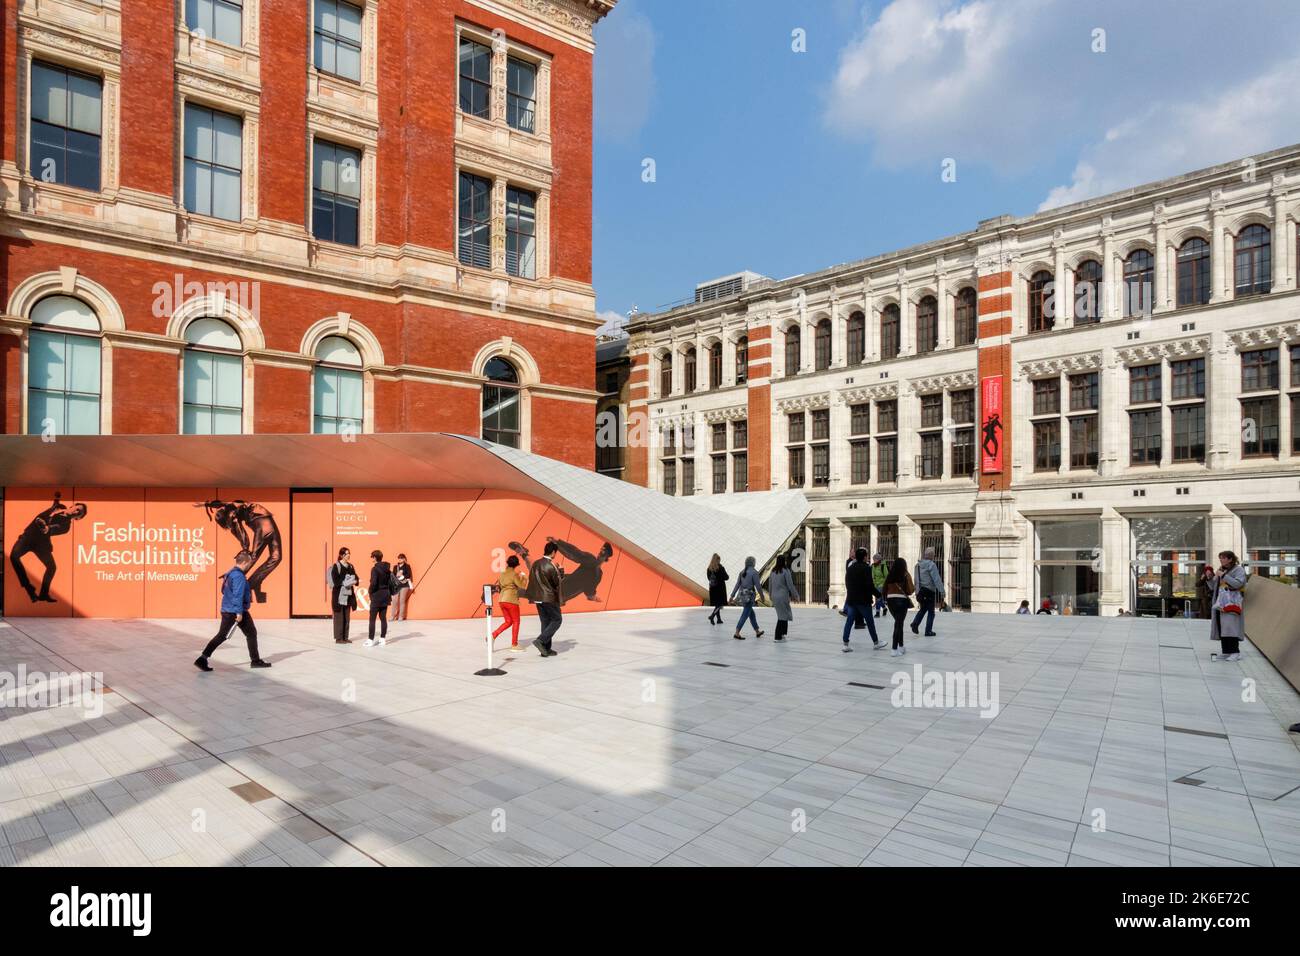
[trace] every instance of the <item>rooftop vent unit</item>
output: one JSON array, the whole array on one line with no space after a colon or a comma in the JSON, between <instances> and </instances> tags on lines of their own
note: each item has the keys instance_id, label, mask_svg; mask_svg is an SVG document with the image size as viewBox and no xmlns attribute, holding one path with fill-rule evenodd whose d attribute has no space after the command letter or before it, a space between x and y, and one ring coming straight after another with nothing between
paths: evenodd
<instances>
[{"instance_id":1,"label":"rooftop vent unit","mask_svg":"<svg viewBox=\"0 0 1300 956\"><path fill-rule=\"evenodd\" d=\"M756 273L747 271L705 282L696 286L694 302L699 303L705 303L735 297L747 290L754 282L766 278Z\"/></svg>"}]
</instances>

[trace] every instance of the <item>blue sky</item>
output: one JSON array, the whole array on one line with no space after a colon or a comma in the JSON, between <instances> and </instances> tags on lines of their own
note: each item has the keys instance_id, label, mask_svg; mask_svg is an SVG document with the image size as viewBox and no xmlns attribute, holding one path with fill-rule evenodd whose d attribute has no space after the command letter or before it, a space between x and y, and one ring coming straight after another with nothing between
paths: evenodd
<instances>
[{"instance_id":1,"label":"blue sky","mask_svg":"<svg viewBox=\"0 0 1300 956\"><path fill-rule=\"evenodd\" d=\"M623 0L596 29L594 276L600 312L652 311L690 297L697 282L745 269L782 278L962 231L993 215L1029 213L1300 140L1300 5L1291 0L1145 0L1141 2L1046 0ZM946 159L955 160L956 182L942 181ZM645 159L654 160L654 182L642 181ZM795 52L795 30L801 31L806 52Z\"/></svg>"}]
</instances>

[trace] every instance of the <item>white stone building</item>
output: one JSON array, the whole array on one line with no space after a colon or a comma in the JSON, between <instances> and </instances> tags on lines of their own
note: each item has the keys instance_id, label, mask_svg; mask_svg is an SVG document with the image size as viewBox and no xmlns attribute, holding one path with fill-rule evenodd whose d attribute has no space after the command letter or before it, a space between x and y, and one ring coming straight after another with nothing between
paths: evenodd
<instances>
[{"instance_id":1,"label":"white stone building","mask_svg":"<svg viewBox=\"0 0 1300 956\"><path fill-rule=\"evenodd\" d=\"M814 505L804 533L807 600L840 602L844 561L855 544L916 560L926 545L940 550L950 602L959 608L1008 612L1049 599L1074 613L1180 614L1196 606L1196 571L1222 549L1234 550L1258 572L1295 581L1300 543L1300 236L1300 149L1297 145L1041 213L987 220L969 232L779 282L750 275L738 293L637 317L629 328L633 363L628 422L648 422L654 445L629 450L628 477L678 495L801 487ZM983 384L992 378L1002 392L1002 450L996 471L982 460Z\"/></svg>"}]
</instances>

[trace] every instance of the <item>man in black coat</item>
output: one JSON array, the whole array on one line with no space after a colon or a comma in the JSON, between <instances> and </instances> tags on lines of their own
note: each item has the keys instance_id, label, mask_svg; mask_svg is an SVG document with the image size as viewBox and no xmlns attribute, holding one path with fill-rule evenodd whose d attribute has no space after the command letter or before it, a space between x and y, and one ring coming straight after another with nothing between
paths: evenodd
<instances>
[{"instance_id":1,"label":"man in black coat","mask_svg":"<svg viewBox=\"0 0 1300 956\"><path fill-rule=\"evenodd\" d=\"M874 582L870 565L867 561L867 552L865 548L859 548L855 553L855 558L846 569L845 578L846 595L844 604L845 620L842 638L844 652L851 652L850 639L855 619L864 620L872 638L874 648L879 649L884 646L878 638L871 609L875 598L879 596L879 592Z\"/></svg>"}]
</instances>

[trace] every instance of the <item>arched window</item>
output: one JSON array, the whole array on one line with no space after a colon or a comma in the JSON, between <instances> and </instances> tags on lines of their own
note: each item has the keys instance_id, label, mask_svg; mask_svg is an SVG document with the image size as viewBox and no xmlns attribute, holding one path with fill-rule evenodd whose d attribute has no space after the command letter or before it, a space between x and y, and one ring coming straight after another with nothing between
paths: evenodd
<instances>
[{"instance_id":1,"label":"arched window","mask_svg":"<svg viewBox=\"0 0 1300 956\"><path fill-rule=\"evenodd\" d=\"M918 303L916 309L916 337L918 354L924 354L936 350L938 343L938 314L936 297L931 296L925 296Z\"/></svg>"},{"instance_id":2,"label":"arched window","mask_svg":"<svg viewBox=\"0 0 1300 956\"><path fill-rule=\"evenodd\" d=\"M697 360L695 348L690 348L685 352L684 361L685 391L688 393L695 392L697 385Z\"/></svg>"},{"instance_id":3,"label":"arched window","mask_svg":"<svg viewBox=\"0 0 1300 956\"><path fill-rule=\"evenodd\" d=\"M315 356L318 361L313 377L313 432L319 434L359 434L363 428L363 408L362 359L359 349L349 340L340 336L326 336L315 349Z\"/></svg>"},{"instance_id":4,"label":"arched window","mask_svg":"<svg viewBox=\"0 0 1300 956\"><path fill-rule=\"evenodd\" d=\"M736 384L742 384L746 383L748 378L748 352L749 344L747 336L743 336L738 339L736 346Z\"/></svg>"},{"instance_id":5,"label":"arched window","mask_svg":"<svg viewBox=\"0 0 1300 956\"><path fill-rule=\"evenodd\" d=\"M824 318L816 324L814 335L814 347L815 369L819 371L830 368L832 360L832 325L829 319Z\"/></svg>"},{"instance_id":6,"label":"arched window","mask_svg":"<svg viewBox=\"0 0 1300 956\"><path fill-rule=\"evenodd\" d=\"M101 361L100 323L93 309L80 299L53 294L39 301L31 308L28 359L28 434L91 435L100 433Z\"/></svg>"},{"instance_id":7,"label":"arched window","mask_svg":"<svg viewBox=\"0 0 1300 956\"><path fill-rule=\"evenodd\" d=\"M671 352L666 352L660 357L659 370L659 398L667 398L672 392L672 379L673 375L672 364L672 356Z\"/></svg>"},{"instance_id":8,"label":"arched window","mask_svg":"<svg viewBox=\"0 0 1300 956\"><path fill-rule=\"evenodd\" d=\"M1100 322L1103 304L1103 269L1101 263L1093 259L1082 261L1075 270L1074 309L1073 323L1076 325Z\"/></svg>"},{"instance_id":9,"label":"arched window","mask_svg":"<svg viewBox=\"0 0 1300 956\"><path fill-rule=\"evenodd\" d=\"M187 324L184 335L187 345L184 353L182 372L182 434L240 434L242 430L243 367L242 342L235 330L225 321L215 318L201 318Z\"/></svg>"},{"instance_id":10,"label":"arched window","mask_svg":"<svg viewBox=\"0 0 1300 956\"><path fill-rule=\"evenodd\" d=\"M849 316L847 324L847 353L846 360L849 365L861 364L865 358L865 315L859 311L855 311Z\"/></svg>"},{"instance_id":11,"label":"arched window","mask_svg":"<svg viewBox=\"0 0 1300 956\"><path fill-rule=\"evenodd\" d=\"M488 381L484 386L482 394L481 435L484 440L517 448L521 445L521 405L518 373L514 366L503 358L497 357L488 361L484 371Z\"/></svg>"},{"instance_id":12,"label":"arched window","mask_svg":"<svg viewBox=\"0 0 1300 956\"><path fill-rule=\"evenodd\" d=\"M978 296L975 288L967 286L960 290L956 297L954 321L954 342L957 347L974 344L977 339L978 331Z\"/></svg>"},{"instance_id":13,"label":"arched window","mask_svg":"<svg viewBox=\"0 0 1300 956\"><path fill-rule=\"evenodd\" d=\"M799 373L801 366L801 333L799 325L792 325L785 333L785 365L784 372L786 376L791 376Z\"/></svg>"},{"instance_id":14,"label":"arched window","mask_svg":"<svg viewBox=\"0 0 1300 956\"><path fill-rule=\"evenodd\" d=\"M722 387L722 368L723 348L721 342L714 342L709 349L709 387L715 389Z\"/></svg>"},{"instance_id":15,"label":"arched window","mask_svg":"<svg viewBox=\"0 0 1300 956\"><path fill-rule=\"evenodd\" d=\"M1211 253L1210 244L1202 238L1194 237L1185 241L1179 249L1177 255L1177 308L1207 304L1211 294Z\"/></svg>"},{"instance_id":16,"label":"arched window","mask_svg":"<svg viewBox=\"0 0 1300 956\"><path fill-rule=\"evenodd\" d=\"M1239 232L1234 243L1235 294L1239 296L1266 293L1271 290L1271 232L1267 227L1257 224L1248 226Z\"/></svg>"},{"instance_id":17,"label":"arched window","mask_svg":"<svg viewBox=\"0 0 1300 956\"><path fill-rule=\"evenodd\" d=\"M892 303L885 306L881 313L880 356L882 360L897 357L900 351L900 335L901 313L900 306Z\"/></svg>"},{"instance_id":18,"label":"arched window","mask_svg":"<svg viewBox=\"0 0 1300 956\"><path fill-rule=\"evenodd\" d=\"M1125 317L1148 315L1152 312L1154 283L1154 256L1147 249L1136 249L1125 259L1123 272L1125 293L1124 312Z\"/></svg>"},{"instance_id":19,"label":"arched window","mask_svg":"<svg viewBox=\"0 0 1300 956\"><path fill-rule=\"evenodd\" d=\"M1054 301L1054 279L1052 273L1043 270L1032 274L1028 284L1028 307L1029 329L1030 333L1049 331L1054 327L1055 308Z\"/></svg>"}]
</instances>

